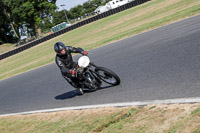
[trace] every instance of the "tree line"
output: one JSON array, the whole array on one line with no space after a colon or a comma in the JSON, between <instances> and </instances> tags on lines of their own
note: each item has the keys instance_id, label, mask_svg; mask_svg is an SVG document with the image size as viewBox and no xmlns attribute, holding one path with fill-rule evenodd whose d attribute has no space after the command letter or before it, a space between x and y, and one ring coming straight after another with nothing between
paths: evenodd
<instances>
[{"instance_id":1,"label":"tree line","mask_svg":"<svg viewBox=\"0 0 200 133\"><path fill-rule=\"evenodd\" d=\"M81 5L78 5L70 9L69 11L65 9L59 11L58 9L59 9L56 5L56 0L0 0L1 11L0 14L0 44L7 43L14 43L19 41L21 37L22 36L26 36L29 38L31 38L47 30L52 29L50 28L62 22L66 22L66 18L65 14L66 14L68 19L71 20L84 16L94 11L95 9L101 5L106 5L104 4L111 0L89 0Z\"/></svg>"}]
</instances>

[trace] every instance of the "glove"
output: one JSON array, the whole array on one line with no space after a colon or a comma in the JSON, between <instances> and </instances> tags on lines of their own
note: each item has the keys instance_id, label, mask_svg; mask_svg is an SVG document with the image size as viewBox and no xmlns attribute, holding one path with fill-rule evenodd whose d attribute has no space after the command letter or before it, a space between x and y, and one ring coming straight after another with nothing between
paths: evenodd
<instances>
[{"instance_id":1,"label":"glove","mask_svg":"<svg viewBox=\"0 0 200 133\"><path fill-rule=\"evenodd\" d=\"M88 55L88 52L86 51L82 51L82 54L86 56Z\"/></svg>"},{"instance_id":2,"label":"glove","mask_svg":"<svg viewBox=\"0 0 200 133\"><path fill-rule=\"evenodd\" d=\"M72 75L73 78L76 74L76 71L72 69L68 72Z\"/></svg>"}]
</instances>

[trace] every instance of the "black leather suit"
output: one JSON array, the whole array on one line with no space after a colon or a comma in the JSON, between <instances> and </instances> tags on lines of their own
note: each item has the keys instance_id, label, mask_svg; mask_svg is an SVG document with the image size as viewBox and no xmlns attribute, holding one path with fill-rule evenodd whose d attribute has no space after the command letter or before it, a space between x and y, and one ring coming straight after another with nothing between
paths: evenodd
<instances>
[{"instance_id":1,"label":"black leather suit","mask_svg":"<svg viewBox=\"0 0 200 133\"><path fill-rule=\"evenodd\" d=\"M69 46L66 46L66 54L64 55L58 55L57 53L55 60L57 65L60 69L63 76L68 76L66 77L71 78L71 74L69 73L70 69L73 69L71 68L75 67L75 63L73 61L71 53L82 53L84 50L81 48L77 48Z\"/></svg>"}]
</instances>

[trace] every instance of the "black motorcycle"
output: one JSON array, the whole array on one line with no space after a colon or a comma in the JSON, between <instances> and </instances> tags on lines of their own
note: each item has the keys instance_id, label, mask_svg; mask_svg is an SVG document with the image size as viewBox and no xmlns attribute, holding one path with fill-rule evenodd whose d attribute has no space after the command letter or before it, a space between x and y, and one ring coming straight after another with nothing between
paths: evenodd
<instances>
[{"instance_id":1,"label":"black motorcycle","mask_svg":"<svg viewBox=\"0 0 200 133\"><path fill-rule=\"evenodd\" d=\"M73 87L77 88L78 91L80 95L83 95L85 90L92 91L94 91L100 88L101 88L102 82L102 81L108 84L115 86L120 84L120 79L117 74L110 70L104 67L100 67L95 65L94 63L90 62L90 60L88 56L81 56L78 60L78 65L74 69L76 72L77 70L76 77L78 81L77 83L72 82L69 78L65 78Z\"/></svg>"}]
</instances>

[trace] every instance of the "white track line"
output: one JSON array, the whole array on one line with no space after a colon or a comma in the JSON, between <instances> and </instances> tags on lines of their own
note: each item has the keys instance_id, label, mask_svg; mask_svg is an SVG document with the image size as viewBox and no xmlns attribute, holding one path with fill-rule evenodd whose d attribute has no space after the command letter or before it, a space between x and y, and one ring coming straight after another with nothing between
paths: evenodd
<instances>
[{"instance_id":1,"label":"white track line","mask_svg":"<svg viewBox=\"0 0 200 133\"><path fill-rule=\"evenodd\" d=\"M154 104L185 104L196 103L200 103L200 97L196 97L194 98L188 98L172 99L161 100L143 101L130 102L120 103L116 103L104 104L94 105L78 106L72 107L56 108L52 109L40 110L25 112L18 113L6 114L0 115L1 116L8 116L19 115L23 115L39 113L56 112L61 111L72 110L76 110L91 109L95 108L112 107L117 107L134 106L142 106Z\"/></svg>"}]
</instances>

